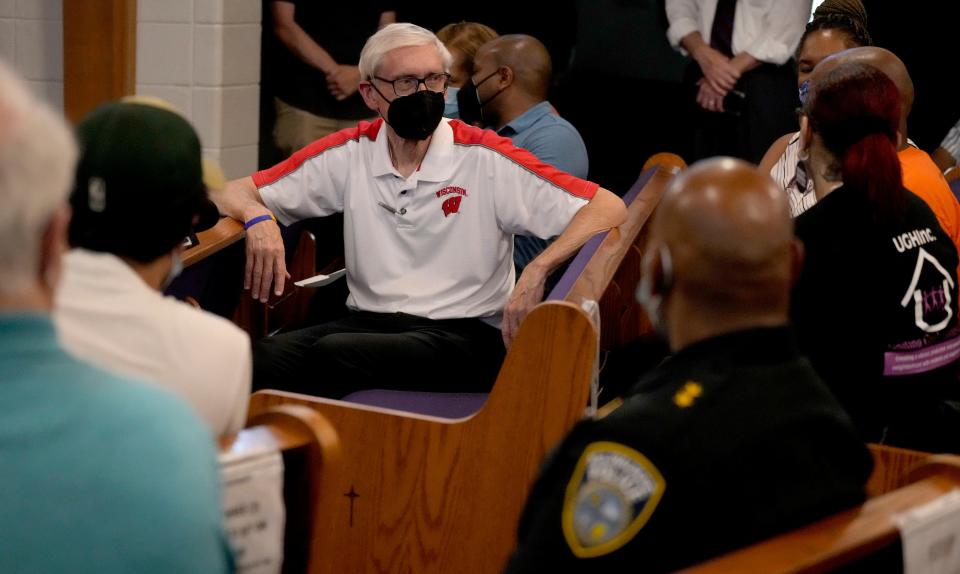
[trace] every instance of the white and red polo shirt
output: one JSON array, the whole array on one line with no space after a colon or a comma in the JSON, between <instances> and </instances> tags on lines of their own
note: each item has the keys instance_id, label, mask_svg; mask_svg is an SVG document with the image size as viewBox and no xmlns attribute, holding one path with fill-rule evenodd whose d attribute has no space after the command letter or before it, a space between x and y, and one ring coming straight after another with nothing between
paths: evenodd
<instances>
[{"instance_id":1,"label":"white and red polo shirt","mask_svg":"<svg viewBox=\"0 0 960 574\"><path fill-rule=\"evenodd\" d=\"M515 283L512 254L514 233L548 238L561 233L579 209L591 199L599 186L554 169L491 131L476 129L457 120L444 120L437 126L420 169L404 179L391 164L384 121L380 119L321 138L276 166L252 175L265 204L283 224L343 211L349 308L382 313L401 312L434 319L493 317L501 312Z\"/></svg>"}]
</instances>

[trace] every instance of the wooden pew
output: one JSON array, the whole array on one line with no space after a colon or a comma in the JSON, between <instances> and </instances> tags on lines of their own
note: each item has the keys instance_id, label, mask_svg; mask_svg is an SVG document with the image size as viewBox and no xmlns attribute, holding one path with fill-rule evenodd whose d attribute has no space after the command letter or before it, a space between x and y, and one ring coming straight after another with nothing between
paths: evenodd
<instances>
[{"instance_id":1,"label":"wooden pew","mask_svg":"<svg viewBox=\"0 0 960 574\"><path fill-rule=\"evenodd\" d=\"M197 233L199 243L194 247L185 251L183 255L183 266L187 268L205 259L210 257L244 238L243 226L234 219L227 217L222 217L214 227Z\"/></svg>"},{"instance_id":2,"label":"wooden pew","mask_svg":"<svg viewBox=\"0 0 960 574\"><path fill-rule=\"evenodd\" d=\"M706 562L683 571L689 574L714 574L734 572L750 572L806 574L836 571L843 567L861 566L861 571L874 571L879 564L896 569L900 556L899 544L900 538L893 516L923 505L960 486L960 456L933 455L908 475L903 486L885 494L868 500L862 505L812 524ZM864 562L869 562L873 566L863 567Z\"/></svg>"},{"instance_id":3,"label":"wooden pew","mask_svg":"<svg viewBox=\"0 0 960 574\"><path fill-rule=\"evenodd\" d=\"M647 237L647 226L673 174L672 167L656 164L646 169L624 197L628 212L627 221L619 227L595 236L582 248L546 300L564 300L579 305L585 300L598 301L600 308L601 349L616 349L650 330L650 325L634 296L636 286L639 280L642 249Z\"/></svg>"},{"instance_id":4,"label":"wooden pew","mask_svg":"<svg viewBox=\"0 0 960 574\"><path fill-rule=\"evenodd\" d=\"M330 272L342 266L342 257L329 257L330 265L318 271L316 265L317 242L312 234L296 226L282 231L289 246L287 264L291 279L286 282L283 294L279 296L272 294L266 304L252 300L247 292L243 292L242 287L245 258L244 231L242 225L232 218L223 217L213 228L197 233L198 244L183 252L184 272L166 289L166 294L185 300L196 302L199 307L232 320L255 340L299 323L305 317L315 290L296 286L293 282L323 272Z\"/></svg>"},{"instance_id":5,"label":"wooden pew","mask_svg":"<svg viewBox=\"0 0 960 574\"><path fill-rule=\"evenodd\" d=\"M578 306L565 302L546 302L535 308L524 322L507 355L494 389L480 411L462 419L444 419L276 391L260 391L251 398L250 411L252 418L279 404L303 404L324 415L335 426L345 455L331 472L325 472L317 502L324 511L310 553L326 557L322 564L310 572L499 572L514 545L517 521L529 488L545 455L583 415L597 348L597 334L589 318Z\"/></svg>"},{"instance_id":6,"label":"wooden pew","mask_svg":"<svg viewBox=\"0 0 960 574\"><path fill-rule=\"evenodd\" d=\"M661 152L653 155L644 163L643 170L653 167L659 167L673 174L678 173L687 167L686 162L679 155L667 152Z\"/></svg>"},{"instance_id":7,"label":"wooden pew","mask_svg":"<svg viewBox=\"0 0 960 574\"><path fill-rule=\"evenodd\" d=\"M248 427L233 436L220 439L220 456L231 455L242 456L267 450L281 451L285 470L283 487L286 516L284 535L284 572L312 572L318 569L323 556L310 552L310 542L317 531L317 524L324 514L317 502L321 480L321 467L325 472L330 472L339 458L340 452L339 438L331 425L322 415L311 409L296 405L285 405L267 409L248 420Z\"/></svg>"},{"instance_id":8,"label":"wooden pew","mask_svg":"<svg viewBox=\"0 0 960 574\"><path fill-rule=\"evenodd\" d=\"M868 447L873 457L874 463L874 468L866 486L868 497L872 497L887 493L904 485L904 480L914 468L927 459L931 453L878 444L868 443Z\"/></svg>"}]
</instances>

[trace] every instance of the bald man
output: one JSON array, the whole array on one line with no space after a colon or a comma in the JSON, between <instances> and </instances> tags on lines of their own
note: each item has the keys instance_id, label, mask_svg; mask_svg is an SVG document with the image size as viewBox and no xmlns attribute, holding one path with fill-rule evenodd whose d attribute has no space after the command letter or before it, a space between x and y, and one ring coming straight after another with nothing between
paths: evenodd
<instances>
[{"instance_id":1,"label":"bald man","mask_svg":"<svg viewBox=\"0 0 960 574\"><path fill-rule=\"evenodd\" d=\"M499 37L481 46L474 59L474 73L458 95L461 118L468 122L476 120L483 125L512 140L513 145L528 150L541 161L563 171L584 179L588 176L588 157L585 145L579 133L571 123L559 116L547 99L552 73L552 62L546 47L534 37L516 34ZM547 246L547 241L534 237L518 236L515 242L514 261L518 273Z\"/></svg>"},{"instance_id":2,"label":"bald man","mask_svg":"<svg viewBox=\"0 0 960 574\"><path fill-rule=\"evenodd\" d=\"M858 62L873 66L888 76L897 87L901 97L901 115L899 129L900 137L898 153L901 163L904 186L924 200L935 214L940 224L960 251L960 205L936 164L929 155L915 146L908 138L908 117L912 109L915 95L913 83L905 65L892 51L874 46L868 46L849 49L829 56L820 62L809 79L811 83L831 70L846 62ZM794 204L794 217L798 215L816 203L811 176L805 190ZM768 155L778 157L773 151L777 146L784 147L792 135L774 144ZM794 174L784 174L784 180L792 179Z\"/></svg>"},{"instance_id":3,"label":"bald man","mask_svg":"<svg viewBox=\"0 0 960 574\"><path fill-rule=\"evenodd\" d=\"M604 419L580 423L550 458L533 489L519 526L519 545L506 571L662 572L675 570L814 520L862 501L872 460L845 413L798 350L787 322L790 290L801 264L801 247L793 236L787 199L771 179L743 161L721 158L697 163L674 180L657 209L645 255L638 297L659 330L666 336L674 355L638 381L620 408Z\"/></svg>"},{"instance_id":4,"label":"bald man","mask_svg":"<svg viewBox=\"0 0 960 574\"><path fill-rule=\"evenodd\" d=\"M880 70L892 80L897 87L901 97L900 137L898 154L901 162L904 186L922 198L931 208L943 228L960 252L960 205L938 167L928 154L921 150L908 139L908 117L912 109L915 96L913 83L905 65L895 54L883 48L871 46L855 48L836 54L822 61L814 71L813 79L847 62L857 62L870 65Z\"/></svg>"}]
</instances>

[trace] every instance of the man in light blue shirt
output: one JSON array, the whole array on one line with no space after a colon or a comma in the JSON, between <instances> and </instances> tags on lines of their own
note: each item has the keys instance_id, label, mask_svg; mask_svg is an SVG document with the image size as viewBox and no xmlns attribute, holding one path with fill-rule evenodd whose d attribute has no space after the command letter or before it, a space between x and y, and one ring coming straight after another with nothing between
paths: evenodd
<instances>
[{"instance_id":1,"label":"man in light blue shirt","mask_svg":"<svg viewBox=\"0 0 960 574\"><path fill-rule=\"evenodd\" d=\"M583 179L587 179L588 165L587 151L579 133L573 125L565 119L560 117L548 101L541 101L497 130L498 134L511 139L514 145L529 150L543 162Z\"/></svg>"},{"instance_id":2,"label":"man in light blue shirt","mask_svg":"<svg viewBox=\"0 0 960 574\"><path fill-rule=\"evenodd\" d=\"M51 110L31 97L22 82L0 62L0 204L0 355L0 543L0 573L30 573L89 572L104 573L229 572L233 566L222 527L217 459L209 432L185 403L159 388L106 373L73 358L60 347L50 316L54 290L58 281L70 214L65 198L73 180L77 150L66 124Z\"/></svg>"},{"instance_id":3,"label":"man in light blue shirt","mask_svg":"<svg viewBox=\"0 0 960 574\"><path fill-rule=\"evenodd\" d=\"M457 98L462 109L466 100L479 107L479 115L484 125L496 130L499 135L510 138L515 146L526 149L543 162L585 180L588 174L588 159L586 147L579 133L571 123L561 117L546 99L552 75L552 64L549 53L538 39L524 35L507 35L491 40L479 49L474 60L474 72L470 81L460 90L468 93ZM535 237L517 236L515 240L514 259L518 274L530 260L545 248L548 242Z\"/></svg>"}]
</instances>

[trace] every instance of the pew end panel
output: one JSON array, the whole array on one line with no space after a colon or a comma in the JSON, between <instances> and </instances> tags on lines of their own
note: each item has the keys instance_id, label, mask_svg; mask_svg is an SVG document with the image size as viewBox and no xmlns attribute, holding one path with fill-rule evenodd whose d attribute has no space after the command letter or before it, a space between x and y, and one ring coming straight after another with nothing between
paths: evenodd
<instances>
[{"instance_id":1,"label":"pew end panel","mask_svg":"<svg viewBox=\"0 0 960 574\"><path fill-rule=\"evenodd\" d=\"M873 458L874 468L866 487L868 497L874 497L894 490L906 484L909 472L930 457L931 453L879 444L868 443L868 447Z\"/></svg>"},{"instance_id":2,"label":"pew end panel","mask_svg":"<svg viewBox=\"0 0 960 574\"><path fill-rule=\"evenodd\" d=\"M326 417L337 430L345 457L322 481L317 505L324 510L321 526L313 541L312 554L326 556L323 566L311 572L395 572L492 572L500 570L514 546L516 525L529 489L545 455L583 415L596 351L596 331L586 314L576 306L562 301L538 305L524 323L509 351L495 387L479 412L461 419L445 419L276 391L260 391L251 397L251 420L276 405L295 404L307 406Z\"/></svg>"},{"instance_id":3,"label":"pew end panel","mask_svg":"<svg viewBox=\"0 0 960 574\"><path fill-rule=\"evenodd\" d=\"M283 494L285 512L283 573L315 572L323 556L311 552L311 541L318 531L317 525L323 516L322 508L318 504L319 489L325 474L335 467L340 457L340 441L331 423L316 411L300 405L277 405L248 420L248 426L234 435L220 439L220 453L242 457L246 454L266 451L280 451L284 465Z\"/></svg>"}]
</instances>

